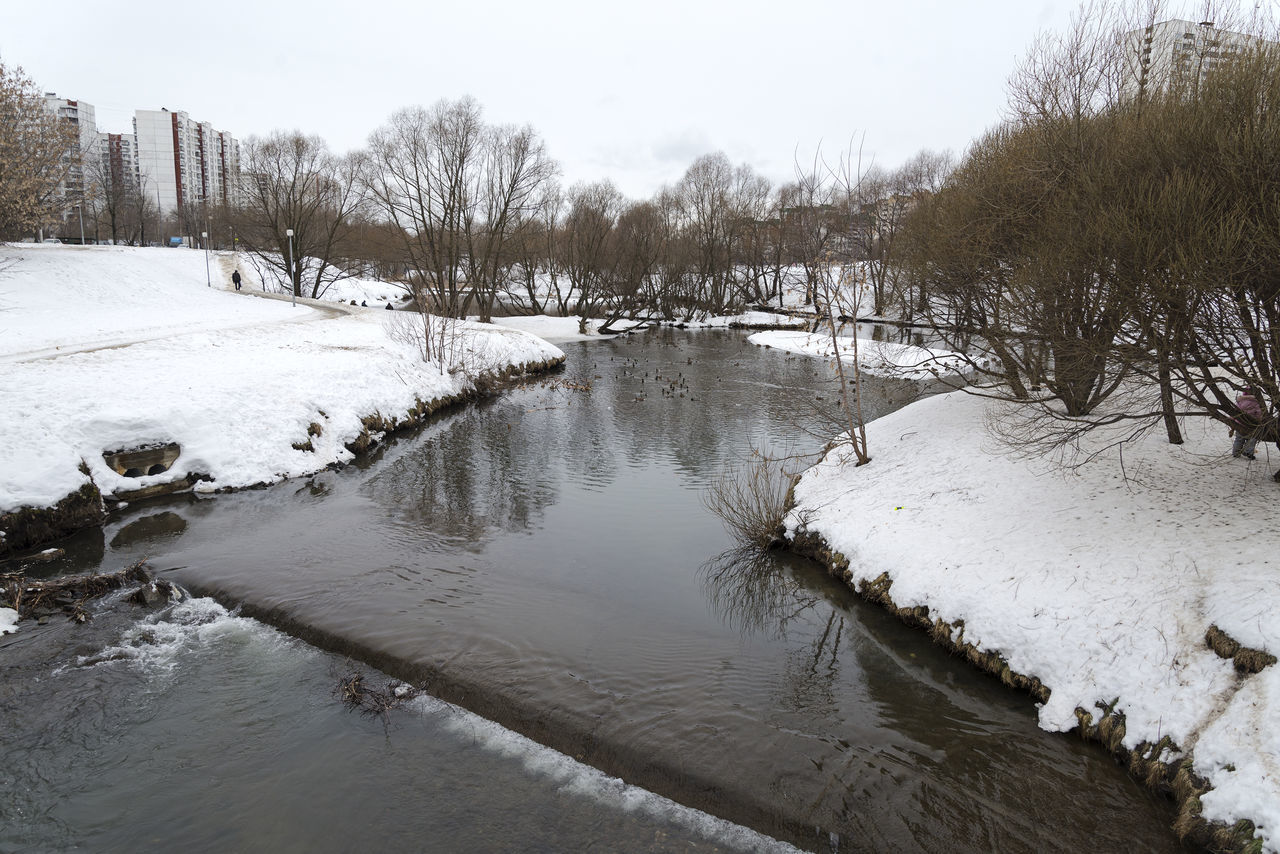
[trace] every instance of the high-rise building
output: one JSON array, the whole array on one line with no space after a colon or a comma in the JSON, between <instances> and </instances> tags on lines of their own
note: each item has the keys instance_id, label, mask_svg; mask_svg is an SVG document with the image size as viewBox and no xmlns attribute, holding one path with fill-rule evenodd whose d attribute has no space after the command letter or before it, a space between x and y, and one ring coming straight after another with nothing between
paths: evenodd
<instances>
[{"instance_id":1,"label":"high-rise building","mask_svg":"<svg viewBox=\"0 0 1280 854\"><path fill-rule=\"evenodd\" d=\"M102 166L102 176L108 177L115 187L137 186L139 182L139 171L135 137L131 134L121 134L100 132L98 143Z\"/></svg>"},{"instance_id":2,"label":"high-rise building","mask_svg":"<svg viewBox=\"0 0 1280 854\"><path fill-rule=\"evenodd\" d=\"M95 120L95 111L92 105L82 101L59 98L56 93L48 92L44 95L45 109L61 121L69 123L77 129L71 146L63 156L68 167L67 175L58 190L63 202L65 218L74 206L83 199L86 187L86 165L91 163L98 155L98 133Z\"/></svg>"},{"instance_id":3,"label":"high-rise building","mask_svg":"<svg viewBox=\"0 0 1280 854\"><path fill-rule=\"evenodd\" d=\"M1211 20L1197 23L1184 20L1170 20L1128 32L1126 36L1128 55L1131 60L1125 86L1130 92L1138 90L1161 91L1175 84L1179 85L1196 82L1224 59L1242 50L1264 44L1264 40L1245 34L1217 28Z\"/></svg>"},{"instance_id":4,"label":"high-rise building","mask_svg":"<svg viewBox=\"0 0 1280 854\"><path fill-rule=\"evenodd\" d=\"M217 131L208 123L194 122L186 112L163 109L135 111L134 128L139 173L145 193L154 194L163 214L168 215L192 205L233 203L239 165L239 143L228 133Z\"/></svg>"}]
</instances>

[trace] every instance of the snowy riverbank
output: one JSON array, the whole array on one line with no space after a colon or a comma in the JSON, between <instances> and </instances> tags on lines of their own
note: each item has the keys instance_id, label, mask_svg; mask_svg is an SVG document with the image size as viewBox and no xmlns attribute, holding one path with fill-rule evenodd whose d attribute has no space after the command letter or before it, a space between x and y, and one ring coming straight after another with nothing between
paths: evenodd
<instances>
[{"instance_id":1,"label":"snowy riverbank","mask_svg":"<svg viewBox=\"0 0 1280 854\"><path fill-rule=\"evenodd\" d=\"M811 531L846 559L854 587L890 580L888 595L898 608L928 608L928 620L950 623L952 638L1001 657L1013 672L1036 678L1052 693L1039 708L1040 726L1055 732L1078 726L1077 708L1098 721L1109 707L1123 715L1125 749L1172 742L1158 758L1173 763L1191 756L1194 769L1212 788L1201 800L1205 818L1230 825L1243 818L1254 822L1265 852L1280 851L1280 670L1275 663L1247 676L1209 649L1205 637L1213 625L1246 647L1275 655L1280 652L1280 562L1274 546L1277 488L1270 476L1278 461L1261 452L1256 464L1230 458L1225 429L1213 423L1188 422L1184 446L1169 446L1160 431L1106 450L1114 436L1094 435L1088 441L1099 457L1071 472L1037 459L1019 459L995 444L985 428L992 403L959 391L920 401L867 425L871 464L857 468L839 449L804 475L795 490L796 507L789 518L789 532Z\"/></svg>"},{"instance_id":2,"label":"snowy riverbank","mask_svg":"<svg viewBox=\"0 0 1280 854\"><path fill-rule=\"evenodd\" d=\"M872 375L918 380L934 377L960 379L965 369L964 360L954 353L894 342L841 337L838 341L839 356L846 362L854 362L855 350L860 369ZM801 355L830 360L834 358L837 348L830 335L791 330L785 331L759 331L748 338L753 343Z\"/></svg>"},{"instance_id":3,"label":"snowy riverbank","mask_svg":"<svg viewBox=\"0 0 1280 854\"><path fill-rule=\"evenodd\" d=\"M354 457L348 445L422 411L425 404L471 394L474 374L562 361L563 352L531 334L487 325L465 324L460 328L469 368L454 374L422 361L397 326L415 319L410 313L268 300L228 290L221 257L189 250L25 245L0 245L0 351L2 408L0 418L0 514L51 506L91 481L107 496L197 477L196 490L235 488L309 474ZM173 443L181 448L178 458L162 473L129 477L109 465L103 453Z\"/></svg>"}]
</instances>

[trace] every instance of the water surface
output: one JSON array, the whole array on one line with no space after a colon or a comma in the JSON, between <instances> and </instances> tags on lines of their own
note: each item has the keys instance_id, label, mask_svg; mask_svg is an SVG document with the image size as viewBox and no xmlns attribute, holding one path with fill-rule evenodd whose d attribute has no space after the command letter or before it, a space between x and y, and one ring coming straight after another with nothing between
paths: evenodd
<instances>
[{"instance_id":1,"label":"water surface","mask_svg":"<svg viewBox=\"0 0 1280 854\"><path fill-rule=\"evenodd\" d=\"M654 332L606 343L569 346L566 372L447 415L354 466L262 490L149 504L128 509L104 532L102 561L119 564L143 555L177 582L269 620L314 645L368 663L573 758L689 806L808 848L850 851L1177 851L1168 805L1150 796L1095 747L1037 730L1032 702L931 645L925 636L861 601L810 562L776 553L756 562L731 553L732 542L700 496L721 469L756 447L811 453L832 430L813 414L835 399L823 363L749 345L741 334ZM434 804L482 839L493 816L445 797L434 780L417 787L378 767L360 768L359 790L382 793L399 810ZM308 770L326 741L303 732L275 760L317 803L346 786L340 774ZM873 381L864 396L868 419L904 402L909 386ZM603 832L598 848L683 851L682 843ZM429 747L394 730L386 738L401 758ZM266 766L250 769L250 779L271 778Z\"/></svg>"}]
</instances>

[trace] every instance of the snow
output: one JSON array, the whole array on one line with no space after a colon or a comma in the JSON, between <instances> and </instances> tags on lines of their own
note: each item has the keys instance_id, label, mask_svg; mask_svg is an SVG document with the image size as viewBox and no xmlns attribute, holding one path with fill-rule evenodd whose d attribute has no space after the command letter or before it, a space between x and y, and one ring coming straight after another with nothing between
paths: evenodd
<instances>
[{"instance_id":1,"label":"snow","mask_svg":"<svg viewBox=\"0 0 1280 854\"><path fill-rule=\"evenodd\" d=\"M867 425L871 464L855 468L839 447L800 480L789 527L814 529L849 560L857 582L888 573L899 606L927 605L932 616L963 625L965 641L1003 656L1015 671L1039 678L1053 693L1038 711L1042 727L1057 731L1075 727L1077 706L1095 714L1112 701L1125 714L1127 747L1169 736L1214 788L1202 801L1207 819L1254 821L1266 851L1280 853L1280 666L1243 678L1204 645L1211 624L1249 647L1280 654L1280 560L1274 547L1277 460L1233 461L1222 427L1187 422L1185 445L1169 446L1158 431L1115 447L1103 432L1085 439L1099 456L1080 468L1064 469L996 446L985 427L993 414L991 402L958 392L922 400ZM347 459L366 415L403 416L416 402L463 391L470 380L423 361L396 330L415 315L384 310L373 289L361 291L371 307L261 298L240 258L188 250L0 244L0 510L50 506L92 478L107 495L200 473L213 478L200 489L242 486L309 474ZM600 340L578 334L578 319L537 317L460 324L470 366L489 368L559 358L561 352L546 341ZM953 354L862 340L858 358L868 372L922 377L960 369ZM127 479L106 466L102 452L170 442L181 444L181 456L164 474ZM829 338L773 330L752 336L753 342L831 359ZM16 613L0 608L0 633L15 630ZM244 292L229 290L233 265L247 278ZM312 451L291 447L310 438Z\"/></svg>"},{"instance_id":2,"label":"snow","mask_svg":"<svg viewBox=\"0 0 1280 854\"><path fill-rule=\"evenodd\" d=\"M230 256L210 259L213 288L206 285L206 254L186 249L139 249L123 247L38 247L20 244L0 246L0 283L0 396L6 401L0 419L0 512L52 505L92 478L105 495L173 481L195 472L212 477L196 489L239 487L309 474L353 457L344 445L361 435L361 419L374 413L401 419L417 402L464 392L471 380L422 361L394 327L416 320L412 313L291 302L228 289ZM561 357L561 351L530 334L478 324L459 324L471 366L491 369ZM166 473L124 478L105 463L103 452L177 442L182 454ZM312 422L322 427L319 437L307 435ZM310 439L312 451L293 448Z\"/></svg>"},{"instance_id":3,"label":"snow","mask_svg":"<svg viewBox=\"0 0 1280 854\"><path fill-rule=\"evenodd\" d=\"M546 316L515 316L499 317L491 318L494 325L526 332L554 344L599 340L607 340L617 336L611 335L600 336L597 331L604 321L598 320L589 320L587 325L588 331L585 335L579 332L579 318L575 316L558 317Z\"/></svg>"},{"instance_id":4,"label":"snow","mask_svg":"<svg viewBox=\"0 0 1280 854\"><path fill-rule=\"evenodd\" d=\"M804 317L794 317L784 314L754 310L734 315L712 316L690 320L680 320L671 325L690 329L713 328L801 329L806 328L810 320Z\"/></svg>"},{"instance_id":5,"label":"snow","mask_svg":"<svg viewBox=\"0 0 1280 854\"><path fill-rule=\"evenodd\" d=\"M1211 624L1248 646L1280 654L1280 559L1273 536L1277 494L1269 472L1280 460L1231 460L1225 429L1213 423L1187 422L1185 445L1171 446L1160 430L1109 449L1117 435L1090 435L1085 452L1100 455L1081 467L1068 468L1014 454L995 443L985 428L995 403L960 391L925 399L867 425L870 464L855 468L845 446L801 477L788 528L808 527L849 559L855 583L888 573L891 596L900 607L928 606L931 617L963 624L964 640L1003 657L1014 671L1039 678L1053 693L1038 710L1041 727L1058 732L1075 727L1077 706L1100 718L1103 703L1125 713L1127 748L1169 736L1215 788L1204 800L1204 816L1229 823L1244 816L1255 822L1267 852L1280 845L1280 686L1275 665L1252 677L1240 679L1231 664L1209 650L1203 638Z\"/></svg>"},{"instance_id":6,"label":"snow","mask_svg":"<svg viewBox=\"0 0 1280 854\"><path fill-rule=\"evenodd\" d=\"M18 612L12 608L0 607L0 635L17 632Z\"/></svg>"},{"instance_id":7,"label":"snow","mask_svg":"<svg viewBox=\"0 0 1280 854\"><path fill-rule=\"evenodd\" d=\"M384 309L389 302L394 308L408 303L408 294L403 286L374 279L356 277L341 279L329 285L322 299L348 303L353 300L358 304L365 302L372 308Z\"/></svg>"},{"instance_id":8,"label":"snow","mask_svg":"<svg viewBox=\"0 0 1280 854\"><path fill-rule=\"evenodd\" d=\"M853 362L855 341L857 348L856 358L860 368L870 374L915 379L923 379L948 375L957 376L964 372L964 360L955 353L893 342L877 341L861 338L841 338L839 345L840 358L847 362ZM795 331L771 331L755 333L748 339L753 343L816 358L833 358L836 350L830 335Z\"/></svg>"}]
</instances>

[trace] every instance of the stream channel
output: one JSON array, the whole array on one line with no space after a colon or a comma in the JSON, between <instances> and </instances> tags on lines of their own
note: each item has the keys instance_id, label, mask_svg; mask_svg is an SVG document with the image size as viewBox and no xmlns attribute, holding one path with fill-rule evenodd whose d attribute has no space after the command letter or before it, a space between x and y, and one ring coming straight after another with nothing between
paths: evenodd
<instances>
[{"instance_id":1,"label":"stream channel","mask_svg":"<svg viewBox=\"0 0 1280 854\"><path fill-rule=\"evenodd\" d=\"M84 627L55 620L0 638L0 850L402 851L705 851L784 850L1000 852L1178 851L1170 805L1133 781L1099 747L1037 729L1033 700L972 669L828 577L819 565L781 552L744 560L701 496L726 462L742 459L753 445L812 453L822 442L800 428L836 394L824 363L750 345L742 332L665 330L603 342L565 345L567 369L478 404L454 409L344 469L237 494L161 498L116 511L107 526L62 542L66 555L30 574L116 570L141 558L196 597L153 613L108 598ZM383 716L353 714L337 698L339 679L355 671L377 686L396 676L428 692ZM869 380L868 418L907 402L911 386Z\"/></svg>"}]
</instances>

